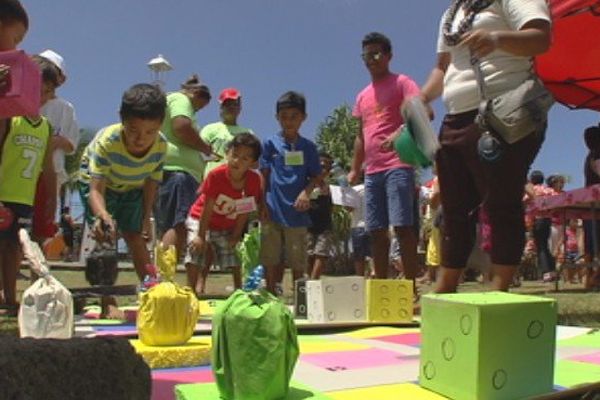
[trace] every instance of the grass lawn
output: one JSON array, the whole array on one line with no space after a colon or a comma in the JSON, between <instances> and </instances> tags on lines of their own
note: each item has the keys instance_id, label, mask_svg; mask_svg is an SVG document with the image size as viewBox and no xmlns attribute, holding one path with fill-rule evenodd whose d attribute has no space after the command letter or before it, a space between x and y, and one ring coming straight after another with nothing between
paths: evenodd
<instances>
[{"instance_id":1,"label":"grass lawn","mask_svg":"<svg viewBox=\"0 0 600 400\"><path fill-rule=\"evenodd\" d=\"M585 292L581 285L560 283L560 292L554 292L554 284L544 283L533 281L525 281L521 287L511 290L515 293L529 294L550 297L558 300L559 312L559 323L563 325L576 325L600 328L600 295L595 292ZM231 290L232 282L231 276L227 274L210 274L207 289L207 294L225 294ZM67 288L87 287L83 271L56 270L52 272ZM18 328L16 319L0 316L0 335L18 335ZM137 284L137 278L134 272L130 270L120 270L117 285ZM293 303L291 288L291 278L287 271L284 283L284 301L289 304ZM461 284L460 291L467 292L486 290L484 285L472 282ZM120 297L119 302L124 305L132 304L136 301L136 297ZM18 280L18 287L20 293L29 285L29 280ZM176 281L185 285L185 273L182 271L176 275ZM425 285L421 287L423 293L430 291L432 286ZM22 271L28 276L27 270Z\"/></svg>"}]
</instances>

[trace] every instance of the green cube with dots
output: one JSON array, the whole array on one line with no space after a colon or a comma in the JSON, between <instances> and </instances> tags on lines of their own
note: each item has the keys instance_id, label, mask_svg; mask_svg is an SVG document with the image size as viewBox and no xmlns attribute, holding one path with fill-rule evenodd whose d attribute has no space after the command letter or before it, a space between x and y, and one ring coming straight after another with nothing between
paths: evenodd
<instances>
[{"instance_id":1,"label":"green cube with dots","mask_svg":"<svg viewBox=\"0 0 600 400\"><path fill-rule=\"evenodd\" d=\"M512 399L521 399L552 392L555 354L557 307L555 300L541 297L497 292L441 294L424 295L422 299L420 383L422 387L456 400L485 399L489 400Z\"/></svg>"}]
</instances>

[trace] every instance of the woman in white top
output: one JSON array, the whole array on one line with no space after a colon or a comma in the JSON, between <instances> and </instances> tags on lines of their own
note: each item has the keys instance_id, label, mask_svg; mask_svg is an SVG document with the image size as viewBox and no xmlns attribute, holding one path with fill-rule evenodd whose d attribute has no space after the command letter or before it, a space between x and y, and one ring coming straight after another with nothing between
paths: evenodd
<instances>
[{"instance_id":1,"label":"woman in white top","mask_svg":"<svg viewBox=\"0 0 600 400\"><path fill-rule=\"evenodd\" d=\"M437 48L437 62L422 90L422 97L426 104L442 95L447 111L441 128L440 141L442 146L437 156L441 201L444 214L444 231L442 243L442 267L435 292L455 292L474 241L478 206L483 205L488 212L492 231L492 246L491 255L494 271L493 288L507 291L522 254L524 243L524 226L522 201L527 172L543 141L544 131L536 132L510 145L502 144L502 154L495 163L482 161L478 155L478 143L482 133L475 120L481 100L474 70L471 60L478 59L484 75L488 98L493 98L518 86L532 74L532 57L546 51L549 47L551 25L549 11L544 0L454 0L442 18Z\"/></svg>"}]
</instances>

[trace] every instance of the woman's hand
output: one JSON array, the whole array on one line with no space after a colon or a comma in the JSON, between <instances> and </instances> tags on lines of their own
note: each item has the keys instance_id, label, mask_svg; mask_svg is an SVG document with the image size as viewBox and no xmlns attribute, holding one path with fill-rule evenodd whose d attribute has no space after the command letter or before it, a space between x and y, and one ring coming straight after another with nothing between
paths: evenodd
<instances>
[{"instance_id":1,"label":"woman's hand","mask_svg":"<svg viewBox=\"0 0 600 400\"><path fill-rule=\"evenodd\" d=\"M484 57L499 48L499 43L498 32L492 32L482 29L478 29L467 33L461 38L460 45L468 47L472 57L479 59Z\"/></svg>"}]
</instances>

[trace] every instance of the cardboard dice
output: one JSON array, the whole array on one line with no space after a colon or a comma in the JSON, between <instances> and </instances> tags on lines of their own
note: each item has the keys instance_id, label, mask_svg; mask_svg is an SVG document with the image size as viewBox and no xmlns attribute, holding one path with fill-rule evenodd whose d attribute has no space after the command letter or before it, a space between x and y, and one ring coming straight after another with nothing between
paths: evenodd
<instances>
[{"instance_id":1,"label":"cardboard dice","mask_svg":"<svg viewBox=\"0 0 600 400\"><path fill-rule=\"evenodd\" d=\"M493 400L526 398L551 392L553 388L557 311L556 300L540 297L510 294L501 292L428 295L422 297L421 350L420 381L421 386L453 399L461 400L482 399Z\"/></svg>"},{"instance_id":2,"label":"cardboard dice","mask_svg":"<svg viewBox=\"0 0 600 400\"><path fill-rule=\"evenodd\" d=\"M0 52L0 65L6 65L10 67L7 85L0 87L0 118L5 118L15 116L35 116L39 115L41 96L41 75L38 66L21 50Z\"/></svg>"},{"instance_id":3,"label":"cardboard dice","mask_svg":"<svg viewBox=\"0 0 600 400\"><path fill-rule=\"evenodd\" d=\"M295 280L294 300L294 304L295 318L300 319L307 319L307 306L306 283L306 279L301 279L296 281Z\"/></svg>"},{"instance_id":4,"label":"cardboard dice","mask_svg":"<svg viewBox=\"0 0 600 400\"><path fill-rule=\"evenodd\" d=\"M412 322L413 318L413 280L395 279L386 280L382 279L371 279L366 281L366 296L367 320L371 322L380 322L384 323L401 322Z\"/></svg>"},{"instance_id":5,"label":"cardboard dice","mask_svg":"<svg viewBox=\"0 0 600 400\"><path fill-rule=\"evenodd\" d=\"M306 282L307 307L308 321L314 323L350 322L366 320L365 309L365 281L363 277L353 276L346 277L324 277L320 280L310 280Z\"/></svg>"}]
</instances>

